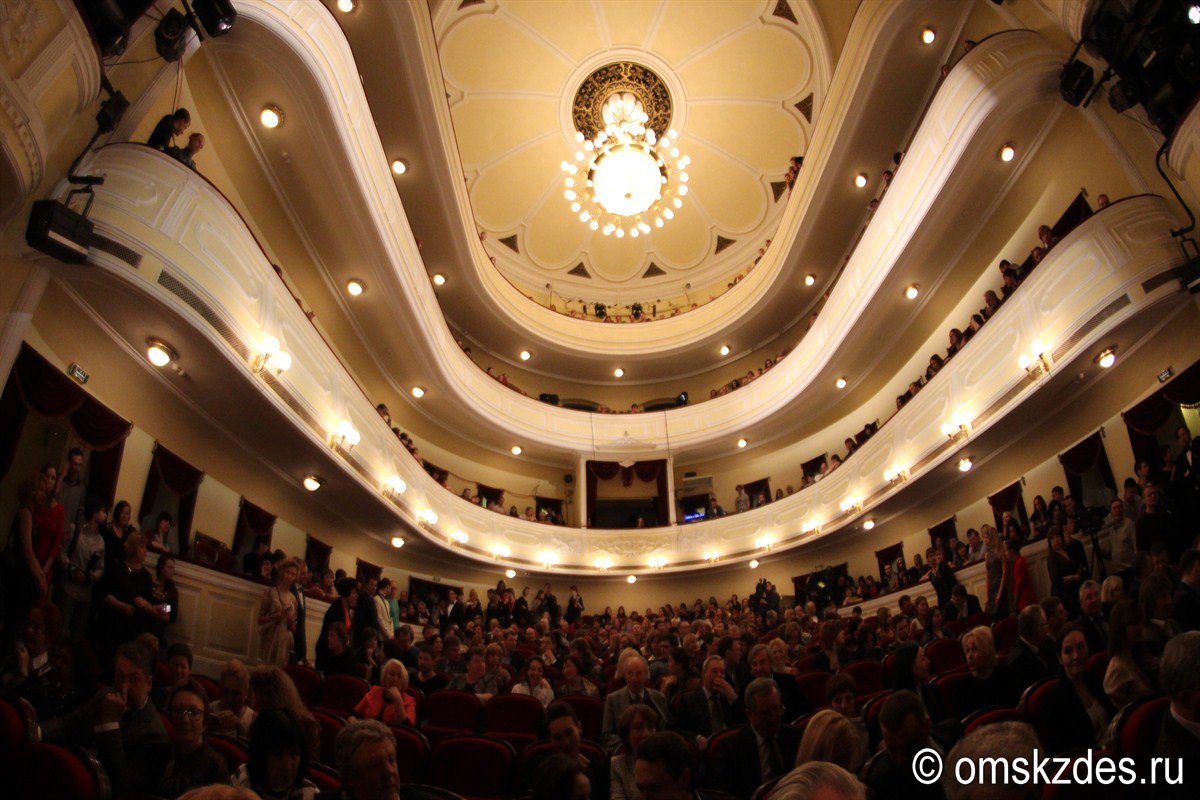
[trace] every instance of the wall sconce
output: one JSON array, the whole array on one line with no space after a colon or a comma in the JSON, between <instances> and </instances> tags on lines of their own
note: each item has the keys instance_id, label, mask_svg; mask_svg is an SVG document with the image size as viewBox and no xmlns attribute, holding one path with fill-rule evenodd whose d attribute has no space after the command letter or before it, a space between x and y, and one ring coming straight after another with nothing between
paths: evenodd
<instances>
[{"instance_id":1,"label":"wall sconce","mask_svg":"<svg viewBox=\"0 0 1200 800\"><path fill-rule=\"evenodd\" d=\"M801 534L819 533L820 528L819 524L810 520L802 524L801 529Z\"/></svg>"},{"instance_id":2,"label":"wall sconce","mask_svg":"<svg viewBox=\"0 0 1200 800\"><path fill-rule=\"evenodd\" d=\"M384 482L382 491L384 495L394 500L398 499L399 495L407 491L407 484L397 475L392 475Z\"/></svg>"},{"instance_id":3,"label":"wall sconce","mask_svg":"<svg viewBox=\"0 0 1200 800\"><path fill-rule=\"evenodd\" d=\"M405 539L399 536L395 536L391 538L391 543L393 547L398 549L403 547L406 544Z\"/></svg>"},{"instance_id":4,"label":"wall sconce","mask_svg":"<svg viewBox=\"0 0 1200 800\"><path fill-rule=\"evenodd\" d=\"M547 551L540 554L539 559L545 569L551 569L558 563L558 553Z\"/></svg>"},{"instance_id":5,"label":"wall sconce","mask_svg":"<svg viewBox=\"0 0 1200 800\"><path fill-rule=\"evenodd\" d=\"M281 349L279 340L273 336L269 336L264 339L260 352L256 357L252 366L253 371L256 375L268 369L274 371L278 375L289 370L292 364L292 356Z\"/></svg>"},{"instance_id":6,"label":"wall sconce","mask_svg":"<svg viewBox=\"0 0 1200 800\"><path fill-rule=\"evenodd\" d=\"M1111 367L1115 364L1116 358L1117 345L1111 345L1101 352L1095 359L1096 363L1102 368L1107 369Z\"/></svg>"},{"instance_id":7,"label":"wall sconce","mask_svg":"<svg viewBox=\"0 0 1200 800\"><path fill-rule=\"evenodd\" d=\"M1022 353L1018 359L1018 364L1025 371L1031 380L1037 380L1049 372L1050 366L1044 354L1044 347L1038 340L1033 341L1030 354Z\"/></svg>"},{"instance_id":8,"label":"wall sconce","mask_svg":"<svg viewBox=\"0 0 1200 800\"><path fill-rule=\"evenodd\" d=\"M650 559L649 562L650 567L656 570L660 570L664 568L667 562L666 558L661 556L657 556ZM706 558L708 554L706 550Z\"/></svg>"},{"instance_id":9,"label":"wall sconce","mask_svg":"<svg viewBox=\"0 0 1200 800\"><path fill-rule=\"evenodd\" d=\"M469 540L469 535L462 531L455 531L450 534L449 538L451 545L457 545L461 546L466 544Z\"/></svg>"},{"instance_id":10,"label":"wall sconce","mask_svg":"<svg viewBox=\"0 0 1200 800\"><path fill-rule=\"evenodd\" d=\"M909 471L898 464L894 464L884 471L884 479L894 485L899 485L905 482L909 477Z\"/></svg>"},{"instance_id":11,"label":"wall sconce","mask_svg":"<svg viewBox=\"0 0 1200 800\"><path fill-rule=\"evenodd\" d=\"M755 543L755 548L763 549L767 552L771 552L774 542L773 538L767 536L756 538Z\"/></svg>"},{"instance_id":12,"label":"wall sconce","mask_svg":"<svg viewBox=\"0 0 1200 800\"><path fill-rule=\"evenodd\" d=\"M508 546L501 544L497 544L492 547L492 552L495 558L507 558L511 556L511 550Z\"/></svg>"},{"instance_id":13,"label":"wall sconce","mask_svg":"<svg viewBox=\"0 0 1200 800\"><path fill-rule=\"evenodd\" d=\"M611 568L613 563L611 559L606 557L602 557L595 560L594 564L597 569L603 572Z\"/></svg>"},{"instance_id":14,"label":"wall sconce","mask_svg":"<svg viewBox=\"0 0 1200 800\"><path fill-rule=\"evenodd\" d=\"M952 443L958 444L966 440L969 436L970 432L968 422L956 414L951 420L943 424L941 428L942 433L948 437Z\"/></svg>"},{"instance_id":15,"label":"wall sconce","mask_svg":"<svg viewBox=\"0 0 1200 800\"><path fill-rule=\"evenodd\" d=\"M705 561L711 563L715 563L719 560L720 554L717 550L707 550L703 552L702 556Z\"/></svg>"},{"instance_id":16,"label":"wall sconce","mask_svg":"<svg viewBox=\"0 0 1200 800\"><path fill-rule=\"evenodd\" d=\"M749 567L752 569L756 569L761 563L756 559L752 559L749 563Z\"/></svg>"},{"instance_id":17,"label":"wall sconce","mask_svg":"<svg viewBox=\"0 0 1200 800\"><path fill-rule=\"evenodd\" d=\"M427 509L421 513L421 521L427 526L436 525L439 519L438 514L431 509Z\"/></svg>"},{"instance_id":18,"label":"wall sconce","mask_svg":"<svg viewBox=\"0 0 1200 800\"><path fill-rule=\"evenodd\" d=\"M344 420L339 423L337 431L332 435L330 443L332 448L337 449L343 448L348 452L361 441L361 433L355 429L349 420Z\"/></svg>"},{"instance_id":19,"label":"wall sconce","mask_svg":"<svg viewBox=\"0 0 1200 800\"><path fill-rule=\"evenodd\" d=\"M861 511L862 507L861 500L852 496L844 499L840 505L841 509L844 513L851 514Z\"/></svg>"},{"instance_id":20,"label":"wall sconce","mask_svg":"<svg viewBox=\"0 0 1200 800\"><path fill-rule=\"evenodd\" d=\"M973 464L973 460L969 457L963 457L958 463L958 468L960 472L968 472L972 468Z\"/></svg>"}]
</instances>

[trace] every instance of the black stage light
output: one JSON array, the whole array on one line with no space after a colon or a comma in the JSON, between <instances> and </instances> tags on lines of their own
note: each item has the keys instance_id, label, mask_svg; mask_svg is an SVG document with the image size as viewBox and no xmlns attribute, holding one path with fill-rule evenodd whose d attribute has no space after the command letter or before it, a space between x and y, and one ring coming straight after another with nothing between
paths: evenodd
<instances>
[{"instance_id":1,"label":"black stage light","mask_svg":"<svg viewBox=\"0 0 1200 800\"><path fill-rule=\"evenodd\" d=\"M560 401L559 395L550 393L543 393L539 395L539 399L541 402L553 405L558 406Z\"/></svg>"},{"instance_id":2,"label":"black stage light","mask_svg":"<svg viewBox=\"0 0 1200 800\"><path fill-rule=\"evenodd\" d=\"M601 320L605 319L607 314L605 305L601 303L596 303L594 307L596 317Z\"/></svg>"},{"instance_id":3,"label":"black stage light","mask_svg":"<svg viewBox=\"0 0 1200 800\"><path fill-rule=\"evenodd\" d=\"M237 18L237 12L230 0L193 0L194 12L211 38L224 35L230 32Z\"/></svg>"},{"instance_id":4,"label":"black stage light","mask_svg":"<svg viewBox=\"0 0 1200 800\"><path fill-rule=\"evenodd\" d=\"M677 397L675 401L676 406L679 407L688 406L689 395L686 391L680 393Z\"/></svg>"},{"instance_id":5,"label":"black stage light","mask_svg":"<svg viewBox=\"0 0 1200 800\"><path fill-rule=\"evenodd\" d=\"M163 59L169 63L177 61L181 59L186 48L187 36L191 29L185 16L178 9L172 8L162 18L155 30L155 37L156 51Z\"/></svg>"},{"instance_id":6,"label":"black stage light","mask_svg":"<svg viewBox=\"0 0 1200 800\"><path fill-rule=\"evenodd\" d=\"M1060 90L1062 98L1073 106L1078 106L1086 97L1094 82L1094 72L1091 66L1082 61L1077 60L1067 64L1064 68L1060 80Z\"/></svg>"}]
</instances>

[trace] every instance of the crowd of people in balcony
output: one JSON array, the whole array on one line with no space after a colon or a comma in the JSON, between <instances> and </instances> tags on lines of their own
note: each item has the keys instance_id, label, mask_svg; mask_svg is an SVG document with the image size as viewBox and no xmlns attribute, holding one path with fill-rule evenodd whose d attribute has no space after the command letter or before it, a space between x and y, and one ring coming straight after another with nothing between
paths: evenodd
<instances>
[{"instance_id":1,"label":"crowd of people in balcony","mask_svg":"<svg viewBox=\"0 0 1200 800\"><path fill-rule=\"evenodd\" d=\"M206 142L204 135L196 132L189 135L185 144L176 145L176 138L184 136L191 123L191 116L188 109L180 107L175 112L163 116L156 125L147 141L147 145L158 149L192 169L196 170L195 156L202 150Z\"/></svg>"}]
</instances>

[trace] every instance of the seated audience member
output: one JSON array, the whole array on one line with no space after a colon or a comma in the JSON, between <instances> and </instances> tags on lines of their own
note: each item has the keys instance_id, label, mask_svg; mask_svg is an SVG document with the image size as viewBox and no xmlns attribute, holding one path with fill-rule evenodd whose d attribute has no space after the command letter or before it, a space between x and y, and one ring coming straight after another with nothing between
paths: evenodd
<instances>
[{"instance_id":1,"label":"seated audience member","mask_svg":"<svg viewBox=\"0 0 1200 800\"><path fill-rule=\"evenodd\" d=\"M171 114L166 115L159 120L147 141L147 145L165 151L172 145L174 137L184 135L191 122L190 112L185 108L180 108Z\"/></svg>"},{"instance_id":2,"label":"seated audience member","mask_svg":"<svg viewBox=\"0 0 1200 800\"><path fill-rule=\"evenodd\" d=\"M749 683L744 692L745 713L749 723L737 733L721 740L717 748L714 775L716 786L736 797L749 797L760 784L784 776L794 765L799 742L793 728L783 726L783 705L778 688L772 680L758 677Z\"/></svg>"},{"instance_id":3,"label":"seated audience member","mask_svg":"<svg viewBox=\"0 0 1200 800\"><path fill-rule=\"evenodd\" d=\"M313 800L317 793L315 786L305 778L308 764L307 750L302 727L297 717L289 710L271 708L258 716L251 731L247 751L247 763L241 766L233 777L232 785L253 790L262 798L276 800Z\"/></svg>"},{"instance_id":4,"label":"seated audience member","mask_svg":"<svg viewBox=\"0 0 1200 800\"><path fill-rule=\"evenodd\" d=\"M399 660L392 659L385 662L380 669L380 684L371 687L354 709L354 717L380 720L389 726L416 725L416 699L406 692L409 683L407 670Z\"/></svg>"},{"instance_id":5,"label":"seated audience member","mask_svg":"<svg viewBox=\"0 0 1200 800\"><path fill-rule=\"evenodd\" d=\"M525 678L512 687L511 693L530 695L539 700L546 709L554 699L554 691L549 682L544 676L544 659L540 656L535 655L530 657L526 666Z\"/></svg>"},{"instance_id":6,"label":"seated audience member","mask_svg":"<svg viewBox=\"0 0 1200 800\"><path fill-rule=\"evenodd\" d=\"M1116 604L1110 617L1110 628L1108 649L1109 659L1103 683L1103 689L1115 709L1120 710L1130 703L1141 698L1157 694L1157 658L1147 655L1141 643L1143 620L1140 608L1132 601L1123 600Z\"/></svg>"},{"instance_id":7,"label":"seated audience member","mask_svg":"<svg viewBox=\"0 0 1200 800\"><path fill-rule=\"evenodd\" d=\"M1032 605L1023 609L1018 616L1018 637L1011 647L1006 663L1011 672L1015 684L1020 692L1038 680L1057 672L1057 663L1048 634L1048 625L1045 612L1041 605Z\"/></svg>"},{"instance_id":8,"label":"seated audience member","mask_svg":"<svg viewBox=\"0 0 1200 800\"><path fill-rule=\"evenodd\" d=\"M435 670L436 654L432 645L424 644L419 647L417 659L417 672L410 676L410 685L420 690L426 697L435 691L448 687L449 679L446 675Z\"/></svg>"},{"instance_id":9,"label":"seated audience member","mask_svg":"<svg viewBox=\"0 0 1200 800\"><path fill-rule=\"evenodd\" d=\"M1180 578L1176 591L1172 611L1172 618L1184 632L1200 629L1200 551L1193 548L1183 553L1179 563L1179 572Z\"/></svg>"},{"instance_id":10,"label":"seated audience member","mask_svg":"<svg viewBox=\"0 0 1200 800\"><path fill-rule=\"evenodd\" d=\"M149 697L154 669L153 658L139 643L127 642L116 649L112 688L103 688L90 703L63 717L45 721L41 728L41 739L48 741L68 741L95 751L108 777L115 795L130 792L156 792L170 749L167 733L158 712Z\"/></svg>"},{"instance_id":11,"label":"seated audience member","mask_svg":"<svg viewBox=\"0 0 1200 800\"><path fill-rule=\"evenodd\" d=\"M774 672L775 661L767 644L757 644L751 648L747 657L752 678L772 678L779 688L784 702L786 720L791 721L802 715L811 712L812 708L805 698L792 674L785 672Z\"/></svg>"},{"instance_id":12,"label":"seated audience member","mask_svg":"<svg viewBox=\"0 0 1200 800\"><path fill-rule=\"evenodd\" d=\"M1101 584L1101 593L1102 613L1107 618L1111 616L1112 610L1118 602L1125 599L1124 583L1121 577L1116 575L1110 575L1103 580Z\"/></svg>"},{"instance_id":13,"label":"seated audience member","mask_svg":"<svg viewBox=\"0 0 1200 800\"><path fill-rule=\"evenodd\" d=\"M610 800L636 800L642 796L636 786L634 772L638 750L643 741L649 736L658 732L661 717L652 707L642 704L636 704L627 708L622 714L618 724L618 732L625 751L610 760Z\"/></svg>"},{"instance_id":14,"label":"seated audience member","mask_svg":"<svg viewBox=\"0 0 1200 800\"><path fill-rule=\"evenodd\" d=\"M1047 697L1042 715L1044 723L1038 733L1047 755L1057 755L1076 748L1095 748L1101 746L1114 710L1103 690L1102 682L1087 669L1089 651L1086 637L1078 625L1069 625L1064 628L1058 644L1058 654L1063 676Z\"/></svg>"},{"instance_id":15,"label":"seated audience member","mask_svg":"<svg viewBox=\"0 0 1200 800\"><path fill-rule=\"evenodd\" d=\"M945 621L963 621L972 616L981 613L982 609L979 598L973 594L969 594L966 587L961 584L956 584L951 591L951 601L944 609Z\"/></svg>"},{"instance_id":16,"label":"seated audience member","mask_svg":"<svg viewBox=\"0 0 1200 800\"><path fill-rule=\"evenodd\" d=\"M305 589L306 596L332 603L338 599L338 595L334 587L334 572L327 567L314 573L313 579Z\"/></svg>"},{"instance_id":17,"label":"seated audience member","mask_svg":"<svg viewBox=\"0 0 1200 800\"><path fill-rule=\"evenodd\" d=\"M1083 583L1080 588L1080 615L1077 621L1086 639L1089 652L1099 652L1107 648L1108 636L1109 631L1107 619L1103 616L1100 595L1100 586L1096 581L1088 580Z\"/></svg>"},{"instance_id":18,"label":"seated audience member","mask_svg":"<svg viewBox=\"0 0 1200 800\"><path fill-rule=\"evenodd\" d=\"M319 761L321 748L321 727L310 711L304 704L294 683L282 668L260 665L250 670L251 702L258 715L271 708L285 709L293 713L300 722L304 735L308 757L314 761Z\"/></svg>"},{"instance_id":19,"label":"seated audience member","mask_svg":"<svg viewBox=\"0 0 1200 800\"><path fill-rule=\"evenodd\" d=\"M210 747L205 740L205 730L209 707L208 693L197 683L189 679L175 685L168 700L166 713L172 721L173 735L170 755L156 793L169 798L177 797L190 789L213 784L229 784L230 770L224 758Z\"/></svg>"},{"instance_id":20,"label":"seated audience member","mask_svg":"<svg viewBox=\"0 0 1200 800\"><path fill-rule=\"evenodd\" d=\"M675 718L672 722L672 727L690 741L694 742L700 751L704 751L710 738L721 731L745 720L741 700L732 686L726 679L724 659L717 655L710 655L704 662L702 672L702 688L698 691L684 693L677 702Z\"/></svg>"},{"instance_id":21,"label":"seated audience member","mask_svg":"<svg viewBox=\"0 0 1200 800\"><path fill-rule=\"evenodd\" d=\"M1051 643L1057 642L1060 631L1069 622L1066 608L1058 597L1048 597L1040 603L1046 615L1047 625L1047 635Z\"/></svg>"},{"instance_id":22,"label":"seated audience member","mask_svg":"<svg viewBox=\"0 0 1200 800\"><path fill-rule=\"evenodd\" d=\"M581 753L582 733L582 725L574 709L569 703L555 702L546 710L545 723L546 733L553 746L555 754L566 758L583 768L587 772L594 798L598 799L608 797L608 775L602 764L594 763Z\"/></svg>"},{"instance_id":23,"label":"seated audience member","mask_svg":"<svg viewBox=\"0 0 1200 800\"><path fill-rule=\"evenodd\" d=\"M345 626L339 621L329 626L325 638L325 643L322 673L326 678L339 674L349 675L355 677L363 677L358 658L350 646L349 634Z\"/></svg>"},{"instance_id":24,"label":"seated audience member","mask_svg":"<svg viewBox=\"0 0 1200 800\"><path fill-rule=\"evenodd\" d=\"M795 766L799 767L812 762L829 762L855 774L865 761L866 752L860 732L850 720L836 710L826 709L816 713L805 727L796 755Z\"/></svg>"},{"instance_id":25,"label":"seated audience member","mask_svg":"<svg viewBox=\"0 0 1200 800\"><path fill-rule=\"evenodd\" d=\"M686 741L674 732L661 732L650 735L642 742L634 768L635 785L641 796L658 800L694 800L698 778L697 765Z\"/></svg>"},{"instance_id":26,"label":"seated audience member","mask_svg":"<svg viewBox=\"0 0 1200 800\"><path fill-rule=\"evenodd\" d=\"M422 800L428 796L423 793L406 788L400 785L395 736L384 724L376 720L356 720L349 723L338 733L335 743L336 767L342 778L341 789L319 795L330 800Z\"/></svg>"},{"instance_id":27,"label":"seated audience member","mask_svg":"<svg viewBox=\"0 0 1200 800\"><path fill-rule=\"evenodd\" d=\"M905 690L912 691L920 697L927 713L933 722L939 723L948 716L944 701L939 687L930 681L930 663L923 646L909 641L895 651L893 686L895 690Z\"/></svg>"},{"instance_id":28,"label":"seated audience member","mask_svg":"<svg viewBox=\"0 0 1200 800\"><path fill-rule=\"evenodd\" d=\"M821 623L819 645L819 649L815 655L814 668L825 671L836 672L850 662L850 657L844 645L846 638L845 627L840 619L828 619Z\"/></svg>"},{"instance_id":29,"label":"seated audience member","mask_svg":"<svg viewBox=\"0 0 1200 800\"><path fill-rule=\"evenodd\" d=\"M583 661L577 653L572 653L559 661L561 676L555 690L556 697L561 697L569 695L582 695L592 697L599 697L598 687L583 675Z\"/></svg>"},{"instance_id":30,"label":"seated audience member","mask_svg":"<svg viewBox=\"0 0 1200 800\"><path fill-rule=\"evenodd\" d=\"M586 769L578 763L565 756L554 755L540 762L533 773L530 800L589 800L592 796L591 782Z\"/></svg>"},{"instance_id":31,"label":"seated audience member","mask_svg":"<svg viewBox=\"0 0 1200 800\"><path fill-rule=\"evenodd\" d=\"M240 739L247 739L257 714L248 704L250 680L249 672L242 661L233 658L224 667L219 678L221 697L212 707L213 716L212 731L234 736Z\"/></svg>"},{"instance_id":32,"label":"seated audience member","mask_svg":"<svg viewBox=\"0 0 1200 800\"><path fill-rule=\"evenodd\" d=\"M1179 635L1169 642L1160 661L1160 677L1163 689L1172 702L1162 721L1153 755L1170 759L1172 764L1181 758L1186 779L1181 786L1155 786L1155 793L1172 800L1195 797L1195 778L1185 771L1190 768L1194 769L1200 756L1200 672L1196 669L1200 661L1200 632L1190 631Z\"/></svg>"},{"instance_id":33,"label":"seated audience member","mask_svg":"<svg viewBox=\"0 0 1200 800\"><path fill-rule=\"evenodd\" d=\"M901 690L892 694L880 710L879 720L884 746L866 763L862 773L864 782L877 800L903 799L908 800L943 800L945 793L938 784L924 785L914 777L914 757L928 747L944 754L947 748L945 742L935 742L931 736L932 723L919 697L911 691Z\"/></svg>"},{"instance_id":34,"label":"seated audience member","mask_svg":"<svg viewBox=\"0 0 1200 800\"><path fill-rule=\"evenodd\" d=\"M487 672L487 666L483 648L477 647L471 647L467 655L467 668L465 673L455 675L451 680L448 688L455 690L470 692L477 695L481 701L485 702L498 693L499 689L495 675Z\"/></svg>"},{"instance_id":35,"label":"seated audience member","mask_svg":"<svg viewBox=\"0 0 1200 800\"><path fill-rule=\"evenodd\" d=\"M1013 721L996 723L982 727L962 739L950 750L941 781L947 800L1039 800L1042 796L1042 788L1035 779L1019 785L994 778L989 770L979 769L969 772L964 768L961 773L969 781L962 783L957 778L953 767L963 759L975 764L985 763L985 759L1003 759L1003 763L1012 764L1022 758L1029 764L1035 763L1035 752L1040 749L1038 739L1032 727L1026 723Z\"/></svg>"},{"instance_id":36,"label":"seated audience member","mask_svg":"<svg viewBox=\"0 0 1200 800\"><path fill-rule=\"evenodd\" d=\"M243 556L243 566L242 570L243 574L258 577L261 573L261 565L264 558L269 558L270 537L261 535L256 537L253 549Z\"/></svg>"},{"instance_id":37,"label":"seated audience member","mask_svg":"<svg viewBox=\"0 0 1200 800\"><path fill-rule=\"evenodd\" d=\"M976 711L990 706L999 705L1014 707L1019 699L1019 690L1015 685L1007 666L997 664L994 641L991 629L985 626L978 626L963 634L962 646L970 674L959 683L954 704L954 714L960 718L964 718Z\"/></svg>"},{"instance_id":38,"label":"seated audience member","mask_svg":"<svg viewBox=\"0 0 1200 800\"><path fill-rule=\"evenodd\" d=\"M626 685L619 690L609 693L605 700L602 728L602 744L612 752L619 746L620 742L617 732L617 722L626 708L633 704L642 703L653 706L660 714L666 724L670 721L666 699L661 693L647 686L649 675L647 663L642 656L635 654L626 660L623 671L618 667L618 674L623 675Z\"/></svg>"},{"instance_id":39,"label":"seated audience member","mask_svg":"<svg viewBox=\"0 0 1200 800\"><path fill-rule=\"evenodd\" d=\"M1160 656L1169 640L1180 632L1179 626L1170 615L1174 596L1174 588L1170 579L1165 573L1155 570L1143 580L1139 589L1139 603L1143 617L1142 642L1148 654L1155 657Z\"/></svg>"},{"instance_id":40,"label":"seated audience member","mask_svg":"<svg viewBox=\"0 0 1200 800\"><path fill-rule=\"evenodd\" d=\"M819 762L811 762L793 770L777 783L771 793L771 797L781 800L866 800L865 788L854 775L835 764Z\"/></svg>"}]
</instances>

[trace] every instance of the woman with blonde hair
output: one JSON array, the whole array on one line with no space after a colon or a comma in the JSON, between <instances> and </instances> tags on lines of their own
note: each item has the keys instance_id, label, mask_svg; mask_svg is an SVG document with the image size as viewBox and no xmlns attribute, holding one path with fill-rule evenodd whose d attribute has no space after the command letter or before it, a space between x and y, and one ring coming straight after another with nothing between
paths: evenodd
<instances>
[{"instance_id":1,"label":"woman with blonde hair","mask_svg":"<svg viewBox=\"0 0 1200 800\"><path fill-rule=\"evenodd\" d=\"M1007 666L997 662L993 633L989 627L980 625L962 634L961 643L970 674L961 680L957 688L952 715L963 718L980 709L996 705L1015 707L1020 691Z\"/></svg>"},{"instance_id":2,"label":"woman with blonde hair","mask_svg":"<svg viewBox=\"0 0 1200 800\"><path fill-rule=\"evenodd\" d=\"M823 622L820 629L820 648L815 655L814 668L824 671L835 672L849 662L849 655L844 645L846 635L844 625L840 619L830 619Z\"/></svg>"},{"instance_id":3,"label":"woman with blonde hair","mask_svg":"<svg viewBox=\"0 0 1200 800\"><path fill-rule=\"evenodd\" d=\"M260 713L267 708L277 708L289 710L299 719L304 730L309 759L320 762L321 734L320 725L303 702L293 681L282 668L266 665L261 665L250 669L251 704L255 711Z\"/></svg>"},{"instance_id":4,"label":"woman with blonde hair","mask_svg":"<svg viewBox=\"0 0 1200 800\"><path fill-rule=\"evenodd\" d=\"M864 759L865 752L861 734L850 719L831 709L826 709L816 713L807 724L797 752L795 766L799 767L811 762L830 762L856 774Z\"/></svg>"},{"instance_id":5,"label":"woman with blonde hair","mask_svg":"<svg viewBox=\"0 0 1200 800\"><path fill-rule=\"evenodd\" d=\"M297 621L297 606L295 597L290 590L299 573L298 559L292 558L281 562L274 567L274 585L265 591L261 601L258 620L260 635L260 655L263 663L281 667L287 665L292 651Z\"/></svg>"},{"instance_id":6,"label":"woman with blonde hair","mask_svg":"<svg viewBox=\"0 0 1200 800\"><path fill-rule=\"evenodd\" d=\"M495 677L497 685L503 689L511 683L512 675L502 664L504 651L500 644L494 642L484 647L484 653L487 673Z\"/></svg>"},{"instance_id":7,"label":"woman with blonde hair","mask_svg":"<svg viewBox=\"0 0 1200 800\"><path fill-rule=\"evenodd\" d=\"M409 726L416 726L416 699L406 691L409 685L409 678L407 670L403 663L396 659L390 659L383 664L380 670L379 685L371 687L354 709L354 716L367 719L377 719L388 725L400 726L407 722Z\"/></svg>"},{"instance_id":8,"label":"woman with blonde hair","mask_svg":"<svg viewBox=\"0 0 1200 800\"><path fill-rule=\"evenodd\" d=\"M981 527L981 534L985 544L987 612L994 615L1005 616L1010 613L1010 593L1007 588L1011 582L1009 571L1009 560L1004 543L996 529L988 524Z\"/></svg>"}]
</instances>

